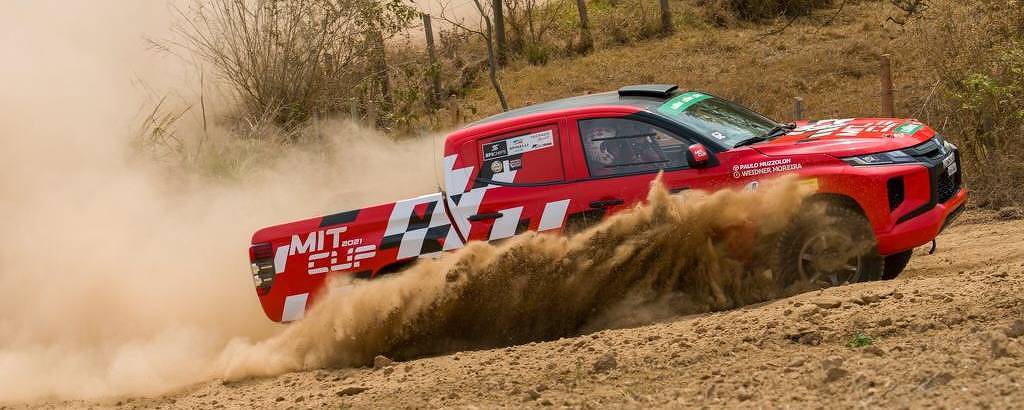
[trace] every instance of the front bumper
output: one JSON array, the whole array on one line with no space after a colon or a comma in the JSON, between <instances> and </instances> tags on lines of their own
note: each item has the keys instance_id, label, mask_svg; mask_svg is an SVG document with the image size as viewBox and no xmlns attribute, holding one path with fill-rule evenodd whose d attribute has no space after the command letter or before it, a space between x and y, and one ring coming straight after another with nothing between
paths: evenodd
<instances>
[{"instance_id":1,"label":"front bumper","mask_svg":"<svg viewBox=\"0 0 1024 410\"><path fill-rule=\"evenodd\" d=\"M927 176L921 175L917 188L918 192L925 191L920 204L915 203L911 209L896 216L890 228L881 232L876 232L879 252L884 256L915 248L931 241L960 214L966 202L967 192L962 186L962 169L958 150L954 149L919 157L920 163L927 171Z\"/></svg>"},{"instance_id":2,"label":"front bumper","mask_svg":"<svg viewBox=\"0 0 1024 410\"><path fill-rule=\"evenodd\" d=\"M923 245L931 241L960 214L966 202L967 194L965 189L961 188L948 202L937 204L932 208L894 226L892 230L880 234L876 233L879 253L885 255L897 253Z\"/></svg>"}]
</instances>

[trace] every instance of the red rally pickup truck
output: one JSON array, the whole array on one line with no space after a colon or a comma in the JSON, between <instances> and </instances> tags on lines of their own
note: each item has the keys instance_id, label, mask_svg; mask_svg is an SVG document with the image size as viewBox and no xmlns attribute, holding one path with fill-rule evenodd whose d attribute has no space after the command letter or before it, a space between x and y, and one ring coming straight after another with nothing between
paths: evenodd
<instances>
[{"instance_id":1,"label":"red rally pickup truck","mask_svg":"<svg viewBox=\"0 0 1024 410\"><path fill-rule=\"evenodd\" d=\"M776 253L780 269L805 280L834 284L893 277L907 265L913 248L928 243L959 213L966 200L957 148L927 126L915 120L879 118L838 119L781 124L734 103L703 92L681 91L674 84L625 86L617 91L571 98L529 106L489 117L448 135L444 147L444 192L264 228L253 234L250 255L253 280L264 311L271 320L285 322L301 319L331 274L346 274L365 279L396 271L418 258L461 248L469 241L493 241L528 231L559 231L570 223L590 224L642 201L658 171L664 171L663 181L670 190L697 189L712 190L736 186L756 187L759 180L792 173L818 189L810 200L824 202L839 222L793 230L784 234ZM875 245L840 263L822 261L859 236L869 237Z\"/></svg>"}]
</instances>

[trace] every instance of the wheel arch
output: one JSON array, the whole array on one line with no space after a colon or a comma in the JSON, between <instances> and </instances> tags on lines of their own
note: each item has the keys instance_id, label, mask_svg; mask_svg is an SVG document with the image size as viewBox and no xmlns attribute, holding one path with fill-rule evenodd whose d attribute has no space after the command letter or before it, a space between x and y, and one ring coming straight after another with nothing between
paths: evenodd
<instances>
[{"instance_id":1,"label":"wheel arch","mask_svg":"<svg viewBox=\"0 0 1024 410\"><path fill-rule=\"evenodd\" d=\"M812 195L805 200L805 206L820 203L848 208L856 212L870 221L870 219L863 208L854 198L844 194L838 193L824 193L820 192Z\"/></svg>"},{"instance_id":2,"label":"wheel arch","mask_svg":"<svg viewBox=\"0 0 1024 410\"><path fill-rule=\"evenodd\" d=\"M393 262L381 268L375 273L373 277L378 277L391 274L400 272L410 267L420 259L418 258L409 258Z\"/></svg>"}]
</instances>

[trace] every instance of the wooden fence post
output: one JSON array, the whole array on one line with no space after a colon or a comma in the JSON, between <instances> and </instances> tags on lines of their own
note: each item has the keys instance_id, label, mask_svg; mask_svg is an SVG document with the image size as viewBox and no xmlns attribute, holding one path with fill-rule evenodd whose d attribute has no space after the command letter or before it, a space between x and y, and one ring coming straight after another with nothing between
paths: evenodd
<instances>
[{"instance_id":1,"label":"wooden fence post","mask_svg":"<svg viewBox=\"0 0 1024 410\"><path fill-rule=\"evenodd\" d=\"M376 102L373 97L374 95L373 88L370 88L366 95L366 102L365 106L366 112L366 125L373 129L377 128L378 124L378 107Z\"/></svg>"},{"instance_id":2,"label":"wooden fence post","mask_svg":"<svg viewBox=\"0 0 1024 410\"><path fill-rule=\"evenodd\" d=\"M890 55L888 54L881 54L880 59L881 97L882 116L889 118L894 117L894 105L893 88Z\"/></svg>"},{"instance_id":3,"label":"wooden fence post","mask_svg":"<svg viewBox=\"0 0 1024 410\"><path fill-rule=\"evenodd\" d=\"M804 119L804 99L801 97L794 97L794 120L800 120Z\"/></svg>"},{"instance_id":4,"label":"wooden fence post","mask_svg":"<svg viewBox=\"0 0 1024 410\"><path fill-rule=\"evenodd\" d=\"M440 102L440 70L437 61L434 39L431 22L431 16L423 12L422 17L426 39L426 43L428 56L428 60L430 67L431 86L429 104L431 108L436 107Z\"/></svg>"}]
</instances>

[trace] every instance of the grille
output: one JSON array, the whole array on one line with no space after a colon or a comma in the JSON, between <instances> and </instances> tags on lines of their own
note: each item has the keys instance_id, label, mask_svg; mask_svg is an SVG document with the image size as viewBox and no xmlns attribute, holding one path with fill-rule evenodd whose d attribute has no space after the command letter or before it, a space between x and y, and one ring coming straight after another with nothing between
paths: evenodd
<instances>
[{"instance_id":1,"label":"grille","mask_svg":"<svg viewBox=\"0 0 1024 410\"><path fill-rule=\"evenodd\" d=\"M959 190L960 186L960 182L958 178L949 176L947 172L943 172L943 175L939 177L938 186L937 188L938 202L943 203L951 199Z\"/></svg>"},{"instance_id":2,"label":"grille","mask_svg":"<svg viewBox=\"0 0 1024 410\"><path fill-rule=\"evenodd\" d=\"M918 145L905 149L904 152L916 157L922 156L933 160L941 157L945 155L947 151L940 139L937 137Z\"/></svg>"}]
</instances>

